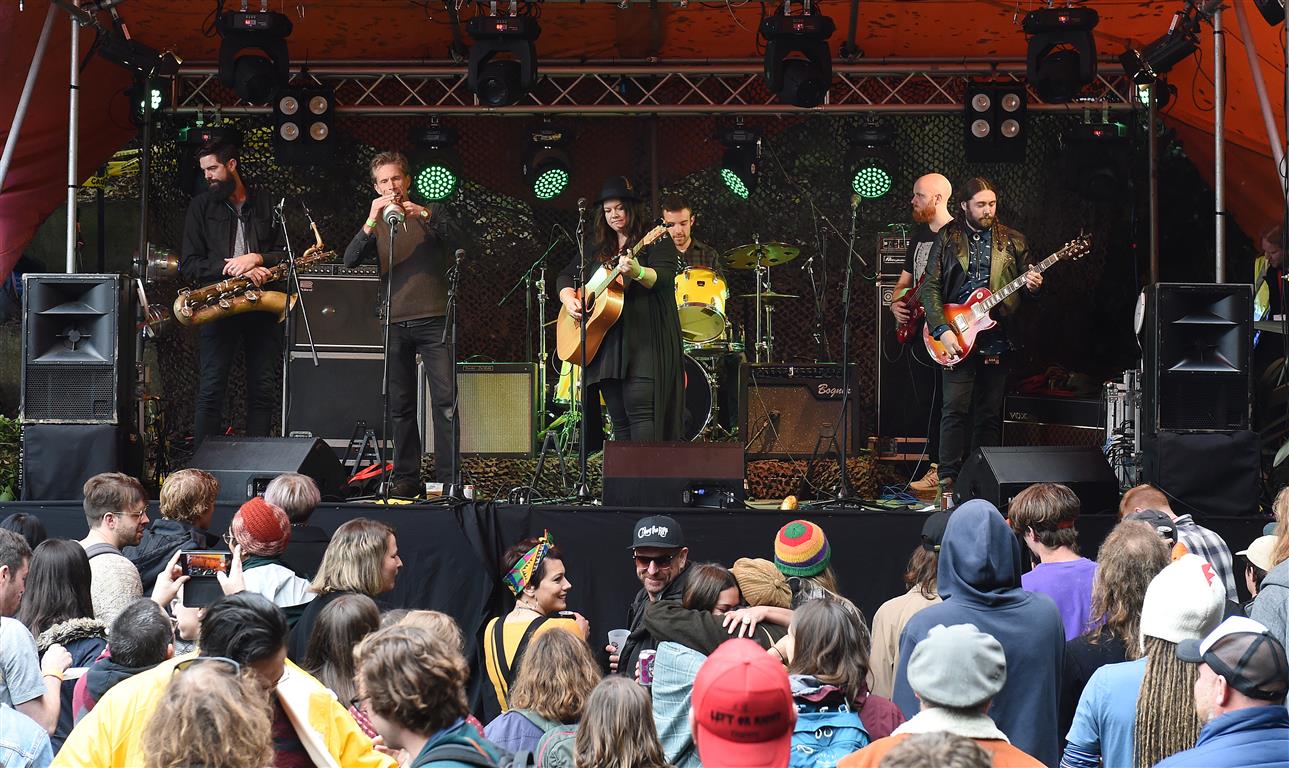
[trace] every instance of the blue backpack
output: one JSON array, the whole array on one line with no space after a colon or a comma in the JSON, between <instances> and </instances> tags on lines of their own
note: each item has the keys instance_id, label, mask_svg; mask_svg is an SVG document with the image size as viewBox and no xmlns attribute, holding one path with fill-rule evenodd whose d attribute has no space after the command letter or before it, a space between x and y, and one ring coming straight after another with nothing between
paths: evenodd
<instances>
[{"instance_id":1,"label":"blue backpack","mask_svg":"<svg viewBox=\"0 0 1289 768\"><path fill-rule=\"evenodd\" d=\"M834 768L841 759L869 744L870 738L857 714L844 703L836 708L809 709L807 705L799 704L797 721L792 735L789 768Z\"/></svg>"}]
</instances>

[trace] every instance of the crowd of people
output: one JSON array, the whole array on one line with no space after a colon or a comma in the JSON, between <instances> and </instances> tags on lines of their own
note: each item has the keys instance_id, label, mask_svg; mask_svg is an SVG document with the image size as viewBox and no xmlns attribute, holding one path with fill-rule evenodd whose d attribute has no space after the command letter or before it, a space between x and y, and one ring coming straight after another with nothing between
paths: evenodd
<instances>
[{"instance_id":1,"label":"crowd of people","mask_svg":"<svg viewBox=\"0 0 1289 768\"><path fill-rule=\"evenodd\" d=\"M1091 559L1078 550L1079 499L1067 486L1041 482L1016 495L1004 516L988 501L974 500L928 517L908 556L904 594L892 596L869 621L838 585L829 537L813 520L792 520L766 548L728 565L696 561L678 521L660 514L637 521L627 542L640 586L621 628L600 627L567 607L573 590L554 531L523 539L503 554L498 580L514 599L512 609L474 627L441 612L384 606L402 567L395 530L379 521L356 517L328 533L308 524L319 493L307 476L284 474L236 512L224 539L210 531L218 483L206 472L186 469L167 478L154 521L142 486L126 474L99 474L84 485L87 534L81 541L47 538L38 517L20 512L0 522L0 766L264 768L268 766L567 766L571 768L687 768L1084 766L1289 766L1289 662L1289 488L1276 498L1274 527L1234 555L1220 536L1170 508L1166 494L1144 485L1123 495L1119 521ZM193 571L187 552L225 548L227 568ZM471 675L492 700L471 711ZM477 638L482 658L474 669L465 654L467 636ZM1240 575L1254 600L1241 605L1235 581Z\"/></svg>"}]
</instances>

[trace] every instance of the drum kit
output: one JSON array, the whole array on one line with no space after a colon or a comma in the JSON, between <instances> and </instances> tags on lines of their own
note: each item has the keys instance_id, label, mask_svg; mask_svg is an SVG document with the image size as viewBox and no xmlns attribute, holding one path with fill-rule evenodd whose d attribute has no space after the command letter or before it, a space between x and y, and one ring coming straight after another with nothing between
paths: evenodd
<instances>
[{"instance_id":1,"label":"drum kit","mask_svg":"<svg viewBox=\"0 0 1289 768\"><path fill-rule=\"evenodd\" d=\"M731 294L725 278L714 269L704 266L689 266L675 277L675 296L684 347L683 357L685 413L683 433L686 440L727 441L737 439L738 370L745 358L745 343L736 339L727 309ZM753 362L772 362L774 353L773 330L773 310L777 302L800 298L795 295L776 292L771 283L770 269L794 260L801 253L798 247L776 242L762 243L758 241L729 250L721 256L720 263L724 270L749 271L754 274L754 292L735 296L753 302L755 317L751 349ZM553 400L567 406L577 394L580 368L564 362Z\"/></svg>"}]
</instances>

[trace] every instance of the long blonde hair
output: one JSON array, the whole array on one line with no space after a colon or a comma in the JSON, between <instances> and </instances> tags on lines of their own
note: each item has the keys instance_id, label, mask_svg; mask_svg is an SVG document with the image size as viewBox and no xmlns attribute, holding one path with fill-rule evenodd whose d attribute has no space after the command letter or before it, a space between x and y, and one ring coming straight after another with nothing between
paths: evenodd
<instances>
[{"instance_id":1,"label":"long blonde hair","mask_svg":"<svg viewBox=\"0 0 1289 768\"><path fill-rule=\"evenodd\" d=\"M1273 510L1277 523L1275 530L1276 541L1273 551L1271 564L1273 568L1286 560L1289 560L1289 487L1285 487L1278 492L1273 503Z\"/></svg>"},{"instance_id":2,"label":"long blonde hair","mask_svg":"<svg viewBox=\"0 0 1289 768\"><path fill-rule=\"evenodd\" d=\"M1093 625L1086 628L1089 632L1089 641L1095 645L1101 642L1101 633L1094 630L1098 624L1122 643L1129 661L1138 657L1140 620L1144 596L1151 581L1169 563L1169 549L1152 526L1140 520L1126 520L1115 526L1103 542L1097 554L1097 569L1094 577L1091 600L1090 621Z\"/></svg>"},{"instance_id":3,"label":"long blonde hair","mask_svg":"<svg viewBox=\"0 0 1289 768\"><path fill-rule=\"evenodd\" d=\"M555 630L545 632L535 637L527 650L508 697L509 706L513 709L529 709L554 722L573 723L581 719L589 696L602 677L588 644L579 636L567 631Z\"/></svg>"},{"instance_id":4,"label":"long blonde hair","mask_svg":"<svg viewBox=\"0 0 1289 768\"><path fill-rule=\"evenodd\" d=\"M620 676L609 676L600 682L591 694L575 739L575 768L671 768L667 762L655 728L649 696L639 684Z\"/></svg>"},{"instance_id":5,"label":"long blonde hair","mask_svg":"<svg viewBox=\"0 0 1289 768\"><path fill-rule=\"evenodd\" d=\"M394 529L385 523L365 518L355 518L344 523L337 529L325 551L317 573L308 590L320 594L341 591L352 591L372 596L383 593L382 563L387 551L389 537L394 535Z\"/></svg>"},{"instance_id":6,"label":"long blonde hair","mask_svg":"<svg viewBox=\"0 0 1289 768\"><path fill-rule=\"evenodd\" d=\"M249 670L238 676L228 665L217 662L204 662L174 674L160 699L163 704L158 706L143 729L144 768L186 768L197 765L213 768L260 768L272 764L274 756L271 728L272 714L266 692L249 677Z\"/></svg>"}]
</instances>

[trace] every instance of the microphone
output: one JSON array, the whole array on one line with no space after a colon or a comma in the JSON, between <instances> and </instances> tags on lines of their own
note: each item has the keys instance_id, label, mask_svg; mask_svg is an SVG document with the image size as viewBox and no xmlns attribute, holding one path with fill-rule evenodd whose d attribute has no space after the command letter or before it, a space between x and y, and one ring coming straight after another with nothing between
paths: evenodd
<instances>
[{"instance_id":1,"label":"microphone","mask_svg":"<svg viewBox=\"0 0 1289 768\"><path fill-rule=\"evenodd\" d=\"M465 255L465 249L461 248L457 248L454 254L455 259L458 263Z\"/></svg>"},{"instance_id":2,"label":"microphone","mask_svg":"<svg viewBox=\"0 0 1289 768\"><path fill-rule=\"evenodd\" d=\"M303 211L311 226L313 226L315 223L307 206L302 200L301 205Z\"/></svg>"},{"instance_id":3,"label":"microphone","mask_svg":"<svg viewBox=\"0 0 1289 768\"><path fill-rule=\"evenodd\" d=\"M580 214L584 214L586 210L586 205L587 201L585 197L580 197L577 201L577 206Z\"/></svg>"},{"instance_id":4,"label":"microphone","mask_svg":"<svg viewBox=\"0 0 1289 768\"><path fill-rule=\"evenodd\" d=\"M851 210L854 211L858 208L860 200L860 196L857 194L851 194Z\"/></svg>"},{"instance_id":5,"label":"microphone","mask_svg":"<svg viewBox=\"0 0 1289 768\"><path fill-rule=\"evenodd\" d=\"M382 219L389 224L402 223L405 218L405 212L400 206L394 203L390 203L382 210Z\"/></svg>"},{"instance_id":6,"label":"microphone","mask_svg":"<svg viewBox=\"0 0 1289 768\"><path fill-rule=\"evenodd\" d=\"M285 204L285 196L280 199L280 200L277 206L277 208L279 211L283 209Z\"/></svg>"}]
</instances>

